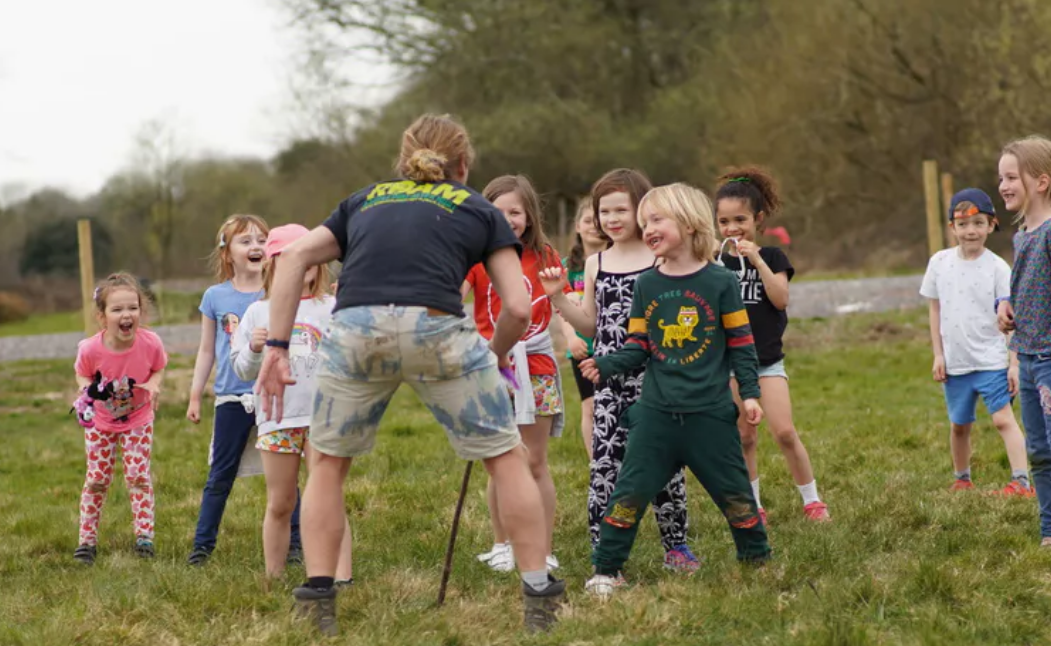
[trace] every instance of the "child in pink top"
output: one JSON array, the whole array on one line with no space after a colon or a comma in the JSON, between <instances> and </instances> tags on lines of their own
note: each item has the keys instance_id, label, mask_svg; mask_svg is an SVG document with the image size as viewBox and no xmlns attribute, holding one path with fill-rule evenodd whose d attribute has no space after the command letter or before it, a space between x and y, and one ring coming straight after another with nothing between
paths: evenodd
<instances>
[{"instance_id":1,"label":"child in pink top","mask_svg":"<svg viewBox=\"0 0 1051 646\"><path fill-rule=\"evenodd\" d=\"M154 504L150 467L154 414L167 357L161 339L153 332L140 328L145 301L141 287L131 275L118 273L105 278L95 290L95 301L101 332L80 342L75 366L76 378L82 394L75 405L79 420L85 431L87 474L81 497L79 545L74 554L75 560L93 565L96 555L99 517L112 479L118 445L122 456L125 481L130 495L136 539L135 553L142 558L153 558Z\"/></svg>"}]
</instances>

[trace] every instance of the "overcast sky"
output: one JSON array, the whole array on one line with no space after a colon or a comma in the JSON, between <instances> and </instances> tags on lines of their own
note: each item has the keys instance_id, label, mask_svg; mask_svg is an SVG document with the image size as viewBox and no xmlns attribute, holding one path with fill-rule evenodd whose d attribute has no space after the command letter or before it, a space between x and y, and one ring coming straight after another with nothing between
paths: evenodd
<instances>
[{"instance_id":1,"label":"overcast sky","mask_svg":"<svg viewBox=\"0 0 1051 646\"><path fill-rule=\"evenodd\" d=\"M206 150L228 155L268 155L277 150L290 134L291 83L296 74L295 57L299 37L286 26L287 16L279 10L278 0L182 0L173 3L156 0L0 0L0 200L12 185L54 185L82 195L98 190L106 178L129 162L136 132L149 120L160 119L175 126L179 142L193 151Z\"/></svg>"}]
</instances>

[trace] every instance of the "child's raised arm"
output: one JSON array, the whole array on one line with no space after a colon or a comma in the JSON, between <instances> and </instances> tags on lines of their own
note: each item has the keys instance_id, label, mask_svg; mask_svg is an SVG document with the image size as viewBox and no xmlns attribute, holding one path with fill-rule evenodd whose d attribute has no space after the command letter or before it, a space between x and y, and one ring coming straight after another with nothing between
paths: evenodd
<instances>
[{"instance_id":1,"label":"child's raised arm","mask_svg":"<svg viewBox=\"0 0 1051 646\"><path fill-rule=\"evenodd\" d=\"M266 330L257 323L257 313L265 304L261 302L251 304L245 314L244 319L233 334L230 360L235 373L242 381L254 381L258 376L263 357L263 348L259 346L260 340L265 344ZM257 350L253 347L253 336L256 341L255 345L261 349Z\"/></svg>"},{"instance_id":2,"label":"child's raised arm","mask_svg":"<svg viewBox=\"0 0 1051 646\"><path fill-rule=\"evenodd\" d=\"M567 272L563 267L549 267L539 273L546 292L560 316L578 332L587 337L595 337L597 325L597 312L595 306L595 282L598 264L598 253L588 258L585 263L585 289L583 299L578 303L574 302L565 292Z\"/></svg>"}]
</instances>

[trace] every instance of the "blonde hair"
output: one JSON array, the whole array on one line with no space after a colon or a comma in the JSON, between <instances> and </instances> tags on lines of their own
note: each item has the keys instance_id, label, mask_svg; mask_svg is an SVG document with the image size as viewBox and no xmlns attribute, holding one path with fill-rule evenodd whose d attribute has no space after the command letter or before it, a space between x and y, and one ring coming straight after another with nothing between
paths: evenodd
<instances>
[{"instance_id":1,"label":"blonde hair","mask_svg":"<svg viewBox=\"0 0 1051 646\"><path fill-rule=\"evenodd\" d=\"M395 171L405 178L421 182L434 182L451 178L458 173L461 162L469 168L474 162L475 152L466 129L449 115L426 114L421 116L404 131L398 160L395 164Z\"/></svg>"},{"instance_id":2,"label":"blonde hair","mask_svg":"<svg viewBox=\"0 0 1051 646\"><path fill-rule=\"evenodd\" d=\"M684 183L677 183L654 188L647 192L638 205L637 218L640 229L645 228L645 218L646 208L651 209L673 220L678 224L684 240L688 240L693 255L697 260L710 261L714 260L718 247L715 231L712 202L703 191ZM686 230L691 229L692 233Z\"/></svg>"},{"instance_id":3,"label":"blonde hair","mask_svg":"<svg viewBox=\"0 0 1051 646\"><path fill-rule=\"evenodd\" d=\"M318 299L329 293L329 287L332 282L331 273L328 263L317 264L317 275L309 285L311 298ZM263 266L263 289L264 291L263 300L270 300L274 273L275 273L274 264L280 258L280 254L267 260Z\"/></svg>"},{"instance_id":4,"label":"blonde hair","mask_svg":"<svg viewBox=\"0 0 1051 646\"><path fill-rule=\"evenodd\" d=\"M145 321L148 297L140 282L131 274L124 272L116 272L109 275L97 283L93 296L94 303L98 314L104 314L107 304L107 299L111 293L122 289L134 291L138 297L140 312L140 320Z\"/></svg>"},{"instance_id":5,"label":"blonde hair","mask_svg":"<svg viewBox=\"0 0 1051 646\"><path fill-rule=\"evenodd\" d=\"M1001 155L1011 155L1015 157L1022 174L1035 178L1045 175L1051 176L1051 140L1039 135L1032 135L1013 141L1003 147ZM1025 193L1023 204L1016 216L1014 221L1016 225L1024 219L1025 213L1030 203L1030 195L1022 182ZM1047 201L1051 203L1051 185L1042 197Z\"/></svg>"},{"instance_id":6,"label":"blonde hair","mask_svg":"<svg viewBox=\"0 0 1051 646\"><path fill-rule=\"evenodd\" d=\"M218 282L224 282L234 277L234 269L229 247L233 238L254 226L264 235L269 235L269 226L261 216L246 214L234 214L227 218L221 226L216 236L216 245L209 257L209 263Z\"/></svg>"}]
</instances>

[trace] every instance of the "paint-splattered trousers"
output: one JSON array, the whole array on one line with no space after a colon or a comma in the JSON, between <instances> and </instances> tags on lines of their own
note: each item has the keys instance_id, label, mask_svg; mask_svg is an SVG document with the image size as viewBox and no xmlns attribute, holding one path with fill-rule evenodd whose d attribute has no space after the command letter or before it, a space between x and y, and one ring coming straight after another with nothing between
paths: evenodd
<instances>
[{"instance_id":1,"label":"paint-splattered trousers","mask_svg":"<svg viewBox=\"0 0 1051 646\"><path fill-rule=\"evenodd\" d=\"M770 555L765 527L760 519L751 489L736 423L738 410L732 405L704 412L668 413L637 404L628 409L627 420L630 430L627 447L619 478L602 522L599 543L592 556L597 574L615 575L621 571L630 553L642 518L650 500L664 487L675 472L685 466L695 475L725 517L736 545L738 559L744 561L761 561Z\"/></svg>"},{"instance_id":2,"label":"paint-splattered trousers","mask_svg":"<svg viewBox=\"0 0 1051 646\"><path fill-rule=\"evenodd\" d=\"M499 456L515 448L521 441L512 410L511 400L489 344L477 331L471 320L424 307L388 305L351 307L336 311L319 350L322 359L318 374L318 389L308 438L313 449L336 457L353 457L371 452L382 417L399 385L407 382L443 427L455 451L463 459L478 460Z\"/></svg>"},{"instance_id":3,"label":"paint-splattered trousers","mask_svg":"<svg viewBox=\"0 0 1051 646\"><path fill-rule=\"evenodd\" d=\"M611 377L595 390L594 401L593 448L590 466L590 483L587 503L590 535L593 548L598 543L603 516L618 480L628 442L629 430L625 417L628 409L640 398L644 375L642 370ZM652 502L663 548L669 551L686 542L688 528L687 497L684 474L680 468L665 482L666 486L657 492Z\"/></svg>"},{"instance_id":4,"label":"paint-splattered trousers","mask_svg":"<svg viewBox=\"0 0 1051 646\"><path fill-rule=\"evenodd\" d=\"M124 478L131 502L134 529L137 538L152 541L154 534L154 497L151 478L151 457L153 430L151 423L120 433L100 431L94 428L85 430L85 448L87 464L87 471L80 501L80 519L79 544L96 545L99 520L113 476L118 447L122 457Z\"/></svg>"},{"instance_id":5,"label":"paint-splattered trousers","mask_svg":"<svg viewBox=\"0 0 1051 646\"><path fill-rule=\"evenodd\" d=\"M1028 457L1031 470L1033 485L1036 491L1039 505L1041 537L1051 537L1051 355L1037 355L1019 354L1019 392L1022 420L1025 430Z\"/></svg>"}]
</instances>

